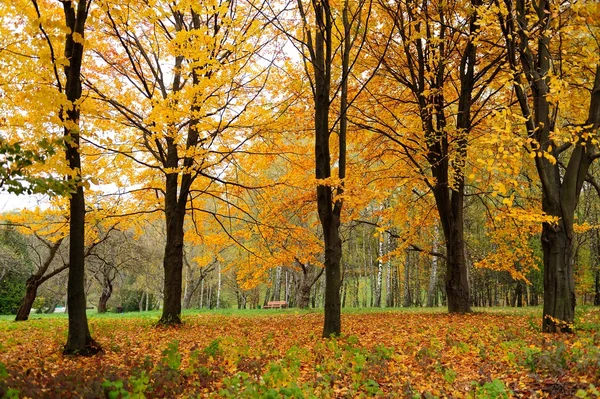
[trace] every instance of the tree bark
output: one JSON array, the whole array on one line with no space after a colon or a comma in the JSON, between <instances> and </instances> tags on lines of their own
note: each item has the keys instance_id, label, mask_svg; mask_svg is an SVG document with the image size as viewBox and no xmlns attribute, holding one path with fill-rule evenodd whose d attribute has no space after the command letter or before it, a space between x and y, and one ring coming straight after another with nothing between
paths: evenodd
<instances>
[{"instance_id":1,"label":"tree bark","mask_svg":"<svg viewBox=\"0 0 600 399\"><path fill-rule=\"evenodd\" d=\"M383 252L384 242L384 237L379 237L378 244L378 252L377 269L377 273L375 290L375 294L374 307L381 307L382 292L383 280L383 262L382 258L384 254ZM383 235L384 233L380 233Z\"/></svg>"},{"instance_id":2,"label":"tree bark","mask_svg":"<svg viewBox=\"0 0 600 399\"><path fill-rule=\"evenodd\" d=\"M15 321L24 321L28 320L29 315L33 306L37 294L37 290L40 284L38 280L32 276L27 279L26 285L26 291L16 315Z\"/></svg>"},{"instance_id":3,"label":"tree bark","mask_svg":"<svg viewBox=\"0 0 600 399\"><path fill-rule=\"evenodd\" d=\"M598 146L589 138L596 135L600 125L600 65L596 65L595 78L591 93L589 113L578 141L570 144L573 148L565 168L561 170L561 163L556 161L562 153L552 138L555 128L554 110L547 97L550 92L549 81L554 63L550 52L551 37L548 29L557 7L549 0L542 0L533 7L538 15L530 16L531 5L528 0L506 1L508 18L499 17L506 44L508 61L515 76L515 91L525 122L528 136L537 144L530 150L552 156L535 156L535 164L542 188L542 210L548 215L556 218L556 222L543 222L541 236L544 267L544 305L542 327L543 332L572 331L575 309L575 297L573 264L574 216L582 187L592 163L598 156ZM540 31L533 40L529 33L535 31ZM527 86L531 91L532 104L530 106ZM532 46L531 41L537 41L537 46Z\"/></svg>"},{"instance_id":4,"label":"tree bark","mask_svg":"<svg viewBox=\"0 0 600 399\"><path fill-rule=\"evenodd\" d=\"M272 292L271 301L280 301L281 293L280 295L281 289L281 268L279 265L275 270L275 277L273 283L273 288Z\"/></svg>"},{"instance_id":5,"label":"tree bark","mask_svg":"<svg viewBox=\"0 0 600 399\"><path fill-rule=\"evenodd\" d=\"M406 251L405 259L404 282L404 296L403 307L410 307L412 304L412 299L410 287L410 267L411 259L410 252Z\"/></svg>"},{"instance_id":6,"label":"tree bark","mask_svg":"<svg viewBox=\"0 0 600 399\"><path fill-rule=\"evenodd\" d=\"M107 303L111 296L113 291L113 287L111 282L107 275L103 280L103 287L101 295L99 299L97 313L107 313Z\"/></svg>"},{"instance_id":7,"label":"tree bark","mask_svg":"<svg viewBox=\"0 0 600 399\"><path fill-rule=\"evenodd\" d=\"M178 190L177 173L171 173L166 176L165 207L166 235L165 254L163 263L164 275L164 298L163 311L159 323L165 325L174 325L181 324L181 315L182 305L181 301L182 291L183 263L183 245L185 208L187 196L178 201Z\"/></svg>"},{"instance_id":8,"label":"tree bark","mask_svg":"<svg viewBox=\"0 0 600 399\"><path fill-rule=\"evenodd\" d=\"M90 2L86 0L80 0L77 4L77 10L74 9L75 3L68 1L63 2L66 24L70 31L66 36L65 55L69 62L64 68L66 79L65 94L72 107L66 110L61 110L61 119L64 124L64 135L66 139L66 157L70 169L75 172L75 177L68 178L75 187L75 192L70 196L69 226L70 230L68 292L67 296L68 318L68 337L63 353L67 355L92 355L102 351L101 347L92 339L89 330L86 313L85 282L85 203L81 170L79 121L80 117L80 111L77 102L81 96L81 69L83 57L83 40L74 40L74 33L84 37L85 27Z\"/></svg>"},{"instance_id":9,"label":"tree bark","mask_svg":"<svg viewBox=\"0 0 600 399\"><path fill-rule=\"evenodd\" d=\"M298 285L296 293L296 306L301 309L308 309L310 302L310 295L312 288L324 272L324 269L319 270L319 272L313 277L310 276L311 267L307 264L303 264L300 260L296 259L296 262L300 265L301 269L301 276L298 282Z\"/></svg>"},{"instance_id":10,"label":"tree bark","mask_svg":"<svg viewBox=\"0 0 600 399\"><path fill-rule=\"evenodd\" d=\"M596 269L595 274L595 286L594 305L596 306L600 306L600 269Z\"/></svg>"},{"instance_id":11,"label":"tree bark","mask_svg":"<svg viewBox=\"0 0 600 399\"><path fill-rule=\"evenodd\" d=\"M427 307L434 307L434 298L437 293L437 279L438 261L438 257L434 255L432 259L429 282L427 300ZM438 252L438 246L437 235L438 229L437 224L434 229L435 232L434 235L432 252Z\"/></svg>"},{"instance_id":12,"label":"tree bark","mask_svg":"<svg viewBox=\"0 0 600 399\"><path fill-rule=\"evenodd\" d=\"M16 316L15 321L26 321L31 311L32 307L37 295L37 290L41 284L68 268L68 264L56 269L47 275L44 275L55 257L64 239L62 238L52 244L44 240L43 241L48 248L50 252L36 273L28 278L26 284L26 291Z\"/></svg>"}]
</instances>

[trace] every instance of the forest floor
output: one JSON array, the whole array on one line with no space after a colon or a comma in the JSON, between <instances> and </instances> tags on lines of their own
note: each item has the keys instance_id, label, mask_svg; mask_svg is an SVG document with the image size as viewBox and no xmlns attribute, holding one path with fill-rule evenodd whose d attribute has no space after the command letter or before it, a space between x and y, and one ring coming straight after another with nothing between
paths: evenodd
<instances>
[{"instance_id":1,"label":"forest floor","mask_svg":"<svg viewBox=\"0 0 600 399\"><path fill-rule=\"evenodd\" d=\"M600 307L582 307L577 310L575 333L565 335L541 334L541 309L482 309L470 315L449 315L440 310L356 310L343 313L343 337L325 340L320 337L323 319L321 311L273 310L209 312L185 312L183 326L176 328L155 327L159 313L91 315L89 321L93 337L101 344L105 353L89 358L64 357L61 353L67 334L67 317L39 317L35 315L27 322L14 322L4 316L0 321L0 397L63 398L156 398L163 397L276 398L280 397L317 398L393 397L406 398L513 398L598 398L600 387Z\"/></svg>"}]
</instances>

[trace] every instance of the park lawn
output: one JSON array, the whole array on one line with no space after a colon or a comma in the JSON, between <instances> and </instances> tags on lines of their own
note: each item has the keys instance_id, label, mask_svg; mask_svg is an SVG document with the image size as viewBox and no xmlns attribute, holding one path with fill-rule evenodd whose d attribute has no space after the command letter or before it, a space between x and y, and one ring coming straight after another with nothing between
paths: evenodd
<instances>
[{"instance_id":1,"label":"park lawn","mask_svg":"<svg viewBox=\"0 0 600 399\"><path fill-rule=\"evenodd\" d=\"M453 397L483 398L524 397L538 398L599 397L600 381L600 308L578 308L574 334L554 335L540 333L541 309L491 309L465 315L448 315L441 311L359 310L345 312L342 319L344 336L326 340L320 338L323 319L321 312L287 310L185 312L183 326L176 328L155 327L159 314L113 314L89 317L92 334L105 350L103 354L88 358L63 357L60 349L66 341L67 321L65 317L45 317L17 323L5 318L0 320L0 396L42 398L199 397L247 398L308 397L327 398L384 397L417 398Z\"/></svg>"}]
</instances>

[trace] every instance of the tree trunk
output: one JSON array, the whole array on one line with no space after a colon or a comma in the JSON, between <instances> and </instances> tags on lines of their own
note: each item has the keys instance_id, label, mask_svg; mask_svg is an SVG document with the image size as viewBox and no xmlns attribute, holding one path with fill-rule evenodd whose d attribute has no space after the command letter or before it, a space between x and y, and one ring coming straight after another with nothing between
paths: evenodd
<instances>
[{"instance_id":1,"label":"tree trunk","mask_svg":"<svg viewBox=\"0 0 600 399\"><path fill-rule=\"evenodd\" d=\"M80 186L70 199L70 234L69 257L70 265L69 269L67 302L69 321L68 338L63 353L67 355L92 355L99 352L101 349L97 343L92 339L89 331L86 312L86 301L84 289L85 284L84 245L84 239L85 229L84 224L85 212L83 188ZM73 149L76 154L78 149Z\"/></svg>"},{"instance_id":2,"label":"tree trunk","mask_svg":"<svg viewBox=\"0 0 600 399\"><path fill-rule=\"evenodd\" d=\"M165 252L163 264L164 274L164 300L162 316L158 323L165 325L174 325L181 324L181 307L183 263L183 247L185 207L187 198L184 198L181 202L177 200L178 188L178 173L167 174L166 181L165 203L166 237Z\"/></svg>"},{"instance_id":3,"label":"tree trunk","mask_svg":"<svg viewBox=\"0 0 600 399\"><path fill-rule=\"evenodd\" d=\"M267 305L270 299L270 293L271 287L267 287L267 288L264 299L263 303L263 307Z\"/></svg>"},{"instance_id":4,"label":"tree trunk","mask_svg":"<svg viewBox=\"0 0 600 399\"><path fill-rule=\"evenodd\" d=\"M185 309L189 309L191 308L192 294L193 294L191 290L190 290L188 285L186 282L186 289L184 295L183 304L183 308Z\"/></svg>"},{"instance_id":5,"label":"tree trunk","mask_svg":"<svg viewBox=\"0 0 600 399\"><path fill-rule=\"evenodd\" d=\"M339 335L341 332L341 300L340 296L341 276L341 259L342 251L338 228L339 228L339 222L333 222L333 226L331 223L324 223L322 227L326 230L325 241L325 308L324 310L325 316L323 332L323 337L329 337L332 335Z\"/></svg>"},{"instance_id":6,"label":"tree trunk","mask_svg":"<svg viewBox=\"0 0 600 399\"><path fill-rule=\"evenodd\" d=\"M141 312L144 310L144 304L146 297L146 292L144 291L142 291L142 293L138 302L138 311Z\"/></svg>"},{"instance_id":7,"label":"tree trunk","mask_svg":"<svg viewBox=\"0 0 600 399\"><path fill-rule=\"evenodd\" d=\"M297 292L297 304L298 308L302 309L306 309L309 307L310 299L310 294L312 286L305 283L306 278L303 277L299 288Z\"/></svg>"},{"instance_id":8,"label":"tree trunk","mask_svg":"<svg viewBox=\"0 0 600 399\"><path fill-rule=\"evenodd\" d=\"M281 289L281 268L279 265L275 270L275 278L273 284L273 289L272 294L271 301L280 301L281 293L280 295Z\"/></svg>"},{"instance_id":9,"label":"tree trunk","mask_svg":"<svg viewBox=\"0 0 600 399\"><path fill-rule=\"evenodd\" d=\"M81 176L80 140L79 127L80 111L77 103L81 96L81 68L83 57L83 41L74 39L74 34L78 34L82 39L89 5L87 0L82 0L77 3L77 12L74 2L63 2L66 24L70 31L66 36L65 55L69 62L64 68L66 79L65 93L68 100L73 106L69 110L60 110L61 120L65 123L64 134L66 139L66 157L70 169L76 173L76 177L71 177L70 180L76 187L69 200L70 209L69 216L69 264L67 304L68 310L68 337L63 353L67 355L92 355L101 351L101 347L92 339L89 331L86 312L85 283L85 202Z\"/></svg>"},{"instance_id":10,"label":"tree trunk","mask_svg":"<svg viewBox=\"0 0 600 399\"><path fill-rule=\"evenodd\" d=\"M427 307L434 307L434 297L437 293L437 281L438 261L438 257L434 255L432 259L429 283L428 289L427 302ZM436 224L434 231L433 248L432 247L433 252L438 252L438 228Z\"/></svg>"},{"instance_id":11,"label":"tree trunk","mask_svg":"<svg viewBox=\"0 0 600 399\"><path fill-rule=\"evenodd\" d=\"M26 286L26 291L16 316L15 321L27 321L30 313L37 294L37 290L40 284L39 280L33 277L27 279Z\"/></svg>"},{"instance_id":12,"label":"tree trunk","mask_svg":"<svg viewBox=\"0 0 600 399\"><path fill-rule=\"evenodd\" d=\"M517 281L517 284L515 292L516 300L516 307L523 307L523 282L521 281Z\"/></svg>"},{"instance_id":13,"label":"tree trunk","mask_svg":"<svg viewBox=\"0 0 600 399\"><path fill-rule=\"evenodd\" d=\"M310 293L312 288L322 275L324 270L322 269L313 277L310 276L310 271L309 264L305 265L296 258L296 262L300 265L301 269L301 275L300 279L298 283L296 294L296 306L302 309L305 309L309 307L310 299Z\"/></svg>"},{"instance_id":14,"label":"tree trunk","mask_svg":"<svg viewBox=\"0 0 600 399\"><path fill-rule=\"evenodd\" d=\"M403 307L410 307L412 304L412 299L410 287L410 272L411 264L410 266L411 259L410 252L406 251L405 259L404 282L404 296Z\"/></svg>"},{"instance_id":15,"label":"tree trunk","mask_svg":"<svg viewBox=\"0 0 600 399\"><path fill-rule=\"evenodd\" d=\"M374 307L381 307L382 292L383 280L383 262L382 258L384 254L383 252L384 238L380 237L378 241L378 249L377 274L376 281L375 294ZM383 235L384 233L380 233Z\"/></svg>"},{"instance_id":16,"label":"tree trunk","mask_svg":"<svg viewBox=\"0 0 600 399\"><path fill-rule=\"evenodd\" d=\"M192 285L196 285L194 281L194 274L192 270L191 265L189 264L184 255L184 263L186 267L185 282L184 292L183 299L183 308L188 310L191 306L191 302L193 294Z\"/></svg>"},{"instance_id":17,"label":"tree trunk","mask_svg":"<svg viewBox=\"0 0 600 399\"><path fill-rule=\"evenodd\" d=\"M219 263L217 267L218 271L217 291L216 302L216 308L219 309L220 307L221 292L222 282L221 268L220 263Z\"/></svg>"},{"instance_id":18,"label":"tree trunk","mask_svg":"<svg viewBox=\"0 0 600 399\"><path fill-rule=\"evenodd\" d=\"M542 233L542 243L544 266L544 297L542 330L546 332L570 331L574 320L575 298L573 265L571 257L572 244L563 228L544 223Z\"/></svg>"},{"instance_id":19,"label":"tree trunk","mask_svg":"<svg viewBox=\"0 0 600 399\"><path fill-rule=\"evenodd\" d=\"M600 268L597 268L595 272L595 286L594 305L596 306L600 306Z\"/></svg>"},{"instance_id":20,"label":"tree trunk","mask_svg":"<svg viewBox=\"0 0 600 399\"><path fill-rule=\"evenodd\" d=\"M386 307L394 307L394 296L393 277L394 269L392 266L392 262L391 258L388 258L386 265ZM386 253L390 253L392 250L391 234L387 234L386 247Z\"/></svg>"},{"instance_id":21,"label":"tree trunk","mask_svg":"<svg viewBox=\"0 0 600 399\"><path fill-rule=\"evenodd\" d=\"M54 243L43 240L44 244L48 247L49 253L42 264L39 267L38 271L27 279L26 286L26 291L16 316L15 321L26 321L31 311L32 307L37 295L38 288L46 281L68 268L68 264L58 268L46 275L45 274L56 255L61 245L64 238L61 238Z\"/></svg>"},{"instance_id":22,"label":"tree trunk","mask_svg":"<svg viewBox=\"0 0 600 399\"><path fill-rule=\"evenodd\" d=\"M105 278L101 295L99 299L98 307L97 312L100 313L106 313L107 309L107 303L111 296L112 295L113 287L111 283L108 278Z\"/></svg>"},{"instance_id":23,"label":"tree trunk","mask_svg":"<svg viewBox=\"0 0 600 399\"><path fill-rule=\"evenodd\" d=\"M446 250L448 255L446 274L446 288L448 307L449 313L464 313L471 312L470 303L470 292L466 260L464 254L463 225L461 214L460 222L456 223L453 233L450 236L446 246ZM462 215L462 200L460 210Z\"/></svg>"}]
</instances>

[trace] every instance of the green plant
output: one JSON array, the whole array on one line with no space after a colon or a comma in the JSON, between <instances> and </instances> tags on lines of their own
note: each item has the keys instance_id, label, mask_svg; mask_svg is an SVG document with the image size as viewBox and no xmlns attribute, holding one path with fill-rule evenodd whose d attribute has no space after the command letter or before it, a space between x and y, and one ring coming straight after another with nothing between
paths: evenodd
<instances>
[{"instance_id":1,"label":"green plant","mask_svg":"<svg viewBox=\"0 0 600 399\"><path fill-rule=\"evenodd\" d=\"M124 384L122 380L111 381L105 380L102 384L102 386L108 399L129 398L129 392L124 388Z\"/></svg>"},{"instance_id":2,"label":"green plant","mask_svg":"<svg viewBox=\"0 0 600 399\"><path fill-rule=\"evenodd\" d=\"M600 398L600 391L592 384L590 384L588 388L584 390L585 389L579 389L576 393L575 397L584 399L591 398Z\"/></svg>"},{"instance_id":3,"label":"green plant","mask_svg":"<svg viewBox=\"0 0 600 399\"><path fill-rule=\"evenodd\" d=\"M485 382L482 386L475 382L473 384L475 388L474 393L474 399L509 399L509 394L513 393L509 390L507 390L503 382L497 379L495 379L489 382Z\"/></svg>"},{"instance_id":4,"label":"green plant","mask_svg":"<svg viewBox=\"0 0 600 399\"><path fill-rule=\"evenodd\" d=\"M162 353L163 357L162 361L169 369L173 370L177 370L181 367L182 357L179 351L179 341L175 340L168 343L167 347Z\"/></svg>"},{"instance_id":5,"label":"green plant","mask_svg":"<svg viewBox=\"0 0 600 399\"><path fill-rule=\"evenodd\" d=\"M457 377L457 373L453 370L449 368L445 370L443 374L444 380L450 384L451 384L455 381Z\"/></svg>"},{"instance_id":6,"label":"green plant","mask_svg":"<svg viewBox=\"0 0 600 399\"><path fill-rule=\"evenodd\" d=\"M223 353L222 349L220 347L220 339L216 338L218 339L213 340L203 351L206 356L210 357L215 358Z\"/></svg>"}]
</instances>

